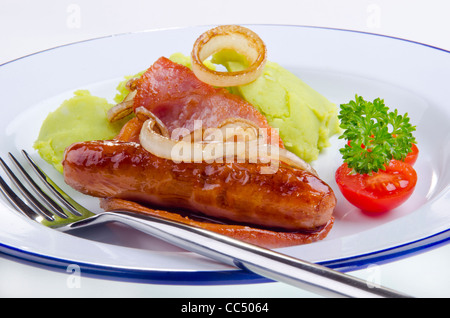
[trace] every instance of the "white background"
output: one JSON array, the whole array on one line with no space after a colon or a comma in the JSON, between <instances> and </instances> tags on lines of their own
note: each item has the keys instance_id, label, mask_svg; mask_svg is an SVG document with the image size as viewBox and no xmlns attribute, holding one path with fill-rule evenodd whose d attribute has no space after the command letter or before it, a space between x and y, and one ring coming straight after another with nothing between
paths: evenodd
<instances>
[{"instance_id":1,"label":"white background","mask_svg":"<svg viewBox=\"0 0 450 318\"><path fill-rule=\"evenodd\" d=\"M392 36L419 42L445 49L450 51L450 2L445 0L440 1L396 0L385 1L353 0L338 1L328 0L207 0L124 1L110 0L71 1L30 0L0 0L0 64L28 54L64 44L112 34L134 32L145 30L196 25L237 24L281 24L319 26L362 31ZM71 284L70 275L30 266L0 257L0 297L316 297L316 295L279 283L231 286L173 286L138 284L88 278L82 276L78 284ZM450 244L403 260L376 267L376 273L382 285L419 297L450 297ZM374 275L373 268L350 273L367 280Z\"/></svg>"}]
</instances>

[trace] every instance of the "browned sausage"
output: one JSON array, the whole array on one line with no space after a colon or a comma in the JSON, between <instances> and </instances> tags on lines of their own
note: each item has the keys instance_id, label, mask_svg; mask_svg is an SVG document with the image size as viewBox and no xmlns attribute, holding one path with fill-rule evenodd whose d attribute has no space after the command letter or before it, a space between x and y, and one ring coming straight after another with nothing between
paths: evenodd
<instances>
[{"instance_id":1,"label":"browned sausage","mask_svg":"<svg viewBox=\"0 0 450 318\"><path fill-rule=\"evenodd\" d=\"M330 220L336 201L333 191L328 185L315 176L305 171L282 166L273 174L261 174L257 163L178 163L152 155L136 143L117 141L91 141L73 144L66 150L63 164L65 181L76 190L89 195L106 198L113 197L149 204L165 208L182 208L220 219L272 228L278 228L291 231L306 230L311 231L321 228Z\"/></svg>"}]
</instances>

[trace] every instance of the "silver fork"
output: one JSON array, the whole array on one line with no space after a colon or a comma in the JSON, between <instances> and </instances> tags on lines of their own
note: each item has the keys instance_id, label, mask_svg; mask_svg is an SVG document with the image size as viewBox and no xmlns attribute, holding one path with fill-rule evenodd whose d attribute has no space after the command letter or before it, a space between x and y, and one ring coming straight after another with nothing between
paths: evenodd
<instances>
[{"instance_id":1,"label":"silver fork","mask_svg":"<svg viewBox=\"0 0 450 318\"><path fill-rule=\"evenodd\" d=\"M46 185L56 200L47 195L36 183L26 170L13 155L9 153L10 158L30 188L35 192L34 196L0 157L0 163L14 186L18 189L21 195L16 194L0 175L0 190L15 208L26 216L44 225L60 231L65 231L111 221L120 222L148 234L190 251L195 252L220 262L250 271L273 280L282 282L328 297L410 297L385 287L370 285L365 281L329 268L295 258L234 239L209 231L162 218L122 211L106 212L95 214L89 211L73 200L56 185L38 166L26 152L22 150L24 156L42 182Z\"/></svg>"}]
</instances>

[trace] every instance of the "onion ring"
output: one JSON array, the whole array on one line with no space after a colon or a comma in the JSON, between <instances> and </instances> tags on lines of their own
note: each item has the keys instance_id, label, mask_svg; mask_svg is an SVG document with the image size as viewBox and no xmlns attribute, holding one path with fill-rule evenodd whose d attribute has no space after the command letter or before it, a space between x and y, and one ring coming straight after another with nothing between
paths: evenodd
<instances>
[{"instance_id":1,"label":"onion ring","mask_svg":"<svg viewBox=\"0 0 450 318\"><path fill-rule=\"evenodd\" d=\"M256 33L244 27L235 25L224 25L208 30L195 41L191 55L192 63L192 69L195 75L202 81L213 86L224 87L243 85L254 81L260 76L264 68L266 61L267 52L265 44ZM223 72L211 70L203 64L204 59L224 49L232 49L246 57L249 63L249 67L243 71L229 72Z\"/></svg>"}]
</instances>

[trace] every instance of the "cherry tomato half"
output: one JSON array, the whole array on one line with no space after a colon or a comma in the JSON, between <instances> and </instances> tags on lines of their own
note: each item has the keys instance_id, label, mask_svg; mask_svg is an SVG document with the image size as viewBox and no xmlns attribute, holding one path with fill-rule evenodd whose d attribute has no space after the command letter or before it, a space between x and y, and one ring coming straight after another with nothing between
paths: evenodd
<instances>
[{"instance_id":1,"label":"cherry tomato half","mask_svg":"<svg viewBox=\"0 0 450 318\"><path fill-rule=\"evenodd\" d=\"M407 200L413 192L417 181L417 173L411 165L401 161L395 160L391 160L384 171L380 169L378 172L370 174L354 174L345 162L337 170L335 176L336 181L343 195L349 202L362 210L370 212L384 212L396 208Z\"/></svg>"}]
</instances>

